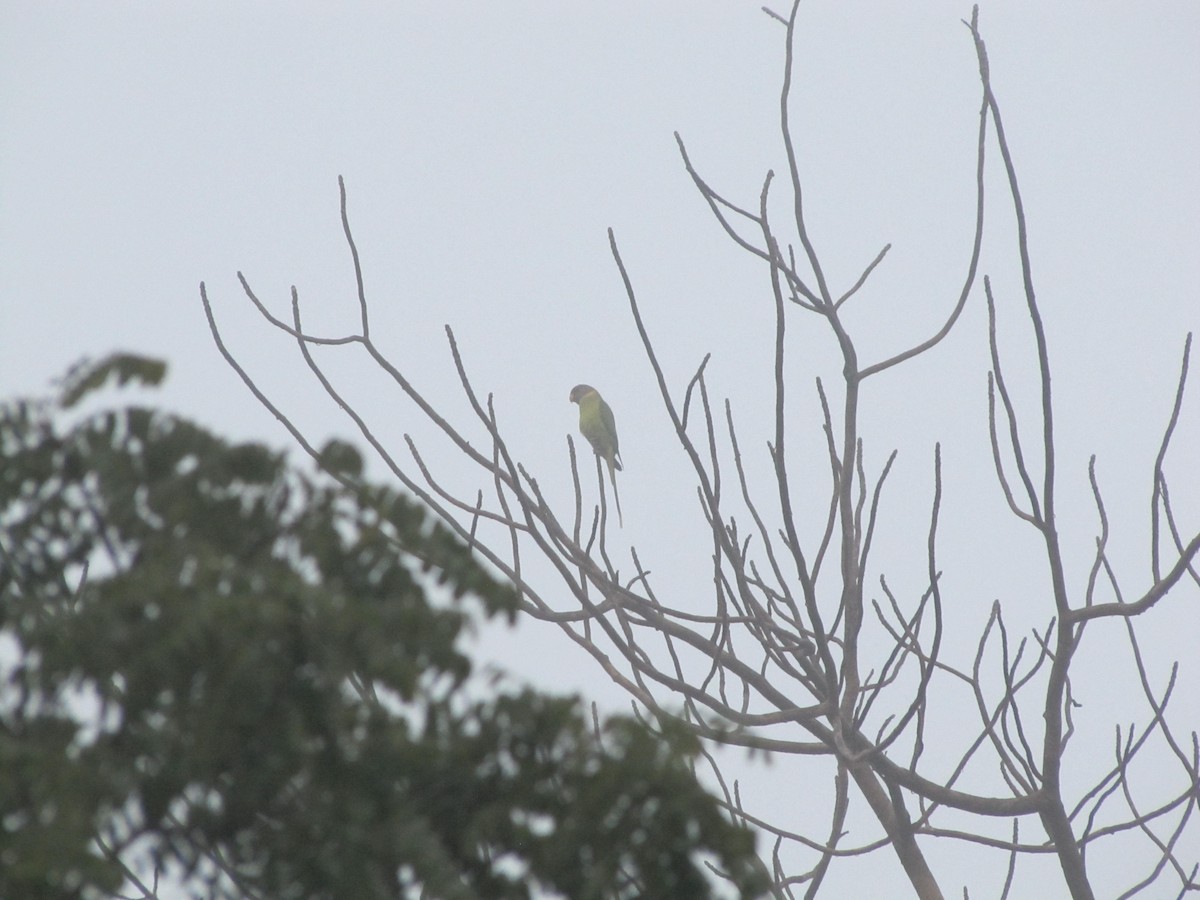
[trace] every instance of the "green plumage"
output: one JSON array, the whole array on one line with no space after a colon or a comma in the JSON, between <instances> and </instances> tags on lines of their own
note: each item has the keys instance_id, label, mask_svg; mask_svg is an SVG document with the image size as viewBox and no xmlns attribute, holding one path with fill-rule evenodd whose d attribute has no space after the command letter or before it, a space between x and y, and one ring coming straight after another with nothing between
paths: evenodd
<instances>
[{"instance_id":1,"label":"green plumage","mask_svg":"<svg viewBox=\"0 0 1200 900\"><path fill-rule=\"evenodd\" d=\"M583 383L574 387L570 394L570 401L578 404L580 412L580 432L586 438L596 454L607 463L620 523L624 525L615 480L615 471L623 469L619 456L619 444L614 416L611 409L596 389Z\"/></svg>"}]
</instances>

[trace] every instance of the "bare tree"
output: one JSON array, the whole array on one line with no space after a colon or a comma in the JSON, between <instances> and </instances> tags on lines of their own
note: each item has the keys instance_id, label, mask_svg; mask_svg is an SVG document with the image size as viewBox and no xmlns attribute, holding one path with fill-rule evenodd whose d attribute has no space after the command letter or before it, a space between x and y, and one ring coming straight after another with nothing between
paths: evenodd
<instances>
[{"instance_id":1,"label":"bare tree","mask_svg":"<svg viewBox=\"0 0 1200 900\"><path fill-rule=\"evenodd\" d=\"M932 839L973 843L1008 855L1007 897L1018 861L1028 855L1054 854L1071 897L1094 897L1085 859L1095 841L1122 833L1142 835L1155 849L1140 883L1128 886L1127 896L1156 881L1182 893L1200 889L1198 853L1180 847L1199 802L1200 751L1194 730L1186 741L1168 716L1178 662L1167 685L1151 683L1136 628L1182 582L1199 583L1200 536L1183 534L1170 498L1165 462L1184 398L1191 339L1184 346L1175 400L1153 471L1151 567L1144 584L1127 590L1109 562L1107 515L1093 461L1088 473L1101 525L1086 587L1072 590L1065 573L1056 502L1056 454L1049 351L1031 271L1025 212L975 10L968 25L976 50L980 83L974 235L961 288L938 329L923 341L879 361L863 361L842 314L891 248L886 245L847 290L832 289L806 225L802 175L790 117L797 2L785 19L787 53L778 111L786 157L781 178L768 171L755 207L727 199L698 172L677 134L683 164L716 220L736 246L760 260L774 311L774 429L768 443L774 479L764 485L750 483L731 404L715 405L706 381L707 356L681 392L668 383L639 308L635 286L611 229L609 243L667 416L694 472L697 496L711 536L713 594L704 616L682 610L653 579L635 547L620 561L610 545L610 514L601 486L599 506L585 507L574 443L568 442L576 505L568 520L545 499L534 474L512 457L492 400L474 387L450 328L449 348L477 423L450 422L376 346L341 180L342 220L356 273L362 325L356 334L325 338L305 332L294 287L290 322L274 316L239 273L245 294L270 324L291 336L314 375L404 486L427 503L519 588L527 614L558 625L649 717L677 717L705 741L833 766L831 814L823 834L804 834L749 810L711 757L730 815L771 837L776 896L816 896L834 860L890 847L919 898L945 896L926 854ZM947 655L938 542L943 491L940 446L933 453L934 489L930 509L909 516L925 533L924 591L909 602L893 592L871 555L882 497L896 453L869 479L864 461L859 392L865 382L934 349L950 333L981 281L989 316L988 422L996 476L1010 513L1036 533L1046 574L1044 626L1013 646L999 600L978 635L956 637L955 646L976 648L968 666ZM1128 653L1140 674L1148 720L1118 734L1111 767L1084 787L1073 772L1072 672L1090 624L1104 618L1124 622ZM489 492L463 496L444 487L410 437L407 460L389 451L317 363L313 345L357 345L481 473ZM816 541L804 541L793 503L794 461L787 448L788 324L797 315L811 316L834 336L841 355L840 385L832 392L817 380L829 465L828 503L817 512ZM997 149L1015 224L1024 306L1034 335L1041 404L1034 419L1021 414L1006 381L996 327L996 298L989 277L980 277L987 153ZM955 692L970 696L978 719L960 725L952 766L928 766L924 755L927 720ZM1176 776L1174 795L1149 807L1135 796L1130 767L1149 756ZM201 295L217 345L250 388L310 454L317 453L296 426L263 394L223 343L203 284ZM851 845L845 837L852 803L863 801L882 830L878 840ZM990 774L991 793L959 787L967 767ZM785 224L770 220L780 191L791 213ZM868 578L877 579L885 602L867 601ZM467 438L481 425L489 438L485 448ZM886 638L886 653L864 640L867 632ZM1021 825L1032 820L1041 836L1022 838ZM489 527L501 540L480 538Z\"/></svg>"}]
</instances>

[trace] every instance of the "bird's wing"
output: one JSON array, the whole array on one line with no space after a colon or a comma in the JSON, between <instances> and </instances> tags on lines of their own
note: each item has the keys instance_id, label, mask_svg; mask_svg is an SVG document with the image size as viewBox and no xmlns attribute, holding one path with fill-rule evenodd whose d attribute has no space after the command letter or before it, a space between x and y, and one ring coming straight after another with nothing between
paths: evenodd
<instances>
[{"instance_id":1,"label":"bird's wing","mask_svg":"<svg viewBox=\"0 0 1200 900\"><path fill-rule=\"evenodd\" d=\"M614 455L619 454L619 447L614 415L609 405L605 401L601 400L600 405L600 417L608 436L610 437Z\"/></svg>"}]
</instances>

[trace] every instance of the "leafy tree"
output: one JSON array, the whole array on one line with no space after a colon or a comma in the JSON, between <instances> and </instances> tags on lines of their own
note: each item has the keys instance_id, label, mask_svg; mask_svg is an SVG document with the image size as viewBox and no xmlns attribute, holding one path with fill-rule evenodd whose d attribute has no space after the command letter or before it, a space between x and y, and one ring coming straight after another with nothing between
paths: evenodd
<instances>
[{"instance_id":1,"label":"leafy tree","mask_svg":"<svg viewBox=\"0 0 1200 900\"><path fill-rule=\"evenodd\" d=\"M263 445L229 443L180 417L136 405L77 415L68 408L112 380L158 383L162 365L132 356L118 356L71 372L57 400L17 400L0 407L0 633L5 644L0 710L0 897L155 896L164 874L211 898L529 897L711 896L711 864L747 897L763 886L750 832L732 824L692 775L696 739L669 724L660 734L627 717L589 727L575 699L485 689L459 643L474 617L513 617L518 595L483 569L466 546L406 496L363 481L361 457L349 444L331 443L320 457L326 473L306 474Z\"/></svg>"}]
</instances>

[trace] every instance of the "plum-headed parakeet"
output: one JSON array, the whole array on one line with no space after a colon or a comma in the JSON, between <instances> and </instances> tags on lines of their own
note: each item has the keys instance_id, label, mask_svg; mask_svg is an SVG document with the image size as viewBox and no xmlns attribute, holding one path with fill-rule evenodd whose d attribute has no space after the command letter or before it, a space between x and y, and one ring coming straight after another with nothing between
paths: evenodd
<instances>
[{"instance_id":1,"label":"plum-headed parakeet","mask_svg":"<svg viewBox=\"0 0 1200 900\"><path fill-rule=\"evenodd\" d=\"M623 520L615 480L615 471L622 469L619 454L618 438L615 423L615 419L611 409L595 388L585 384L579 384L572 389L569 397L570 401L578 404L580 412L579 430L590 444L597 455L607 463L617 508L619 521L623 526Z\"/></svg>"}]
</instances>

